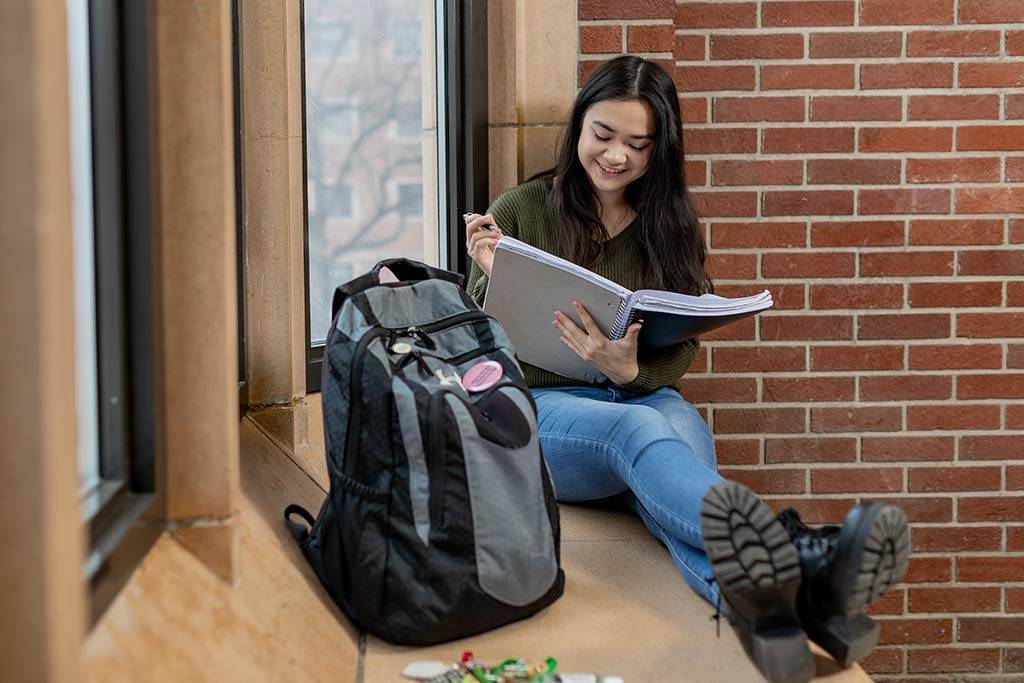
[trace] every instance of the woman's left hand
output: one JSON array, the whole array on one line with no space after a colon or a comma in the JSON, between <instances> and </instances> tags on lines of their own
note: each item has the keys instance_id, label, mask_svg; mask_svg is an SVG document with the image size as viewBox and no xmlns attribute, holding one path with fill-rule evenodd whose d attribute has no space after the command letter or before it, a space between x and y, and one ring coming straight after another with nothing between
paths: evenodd
<instances>
[{"instance_id":1,"label":"woman's left hand","mask_svg":"<svg viewBox=\"0 0 1024 683\"><path fill-rule=\"evenodd\" d=\"M586 309L578 302L573 302L574 309L583 323L583 330L568 316L555 310L553 324L561 334L560 340L584 360L596 367L616 385L630 384L639 374L639 367L637 357L637 340L641 327L639 323L631 325L622 339L613 341L604 335Z\"/></svg>"}]
</instances>

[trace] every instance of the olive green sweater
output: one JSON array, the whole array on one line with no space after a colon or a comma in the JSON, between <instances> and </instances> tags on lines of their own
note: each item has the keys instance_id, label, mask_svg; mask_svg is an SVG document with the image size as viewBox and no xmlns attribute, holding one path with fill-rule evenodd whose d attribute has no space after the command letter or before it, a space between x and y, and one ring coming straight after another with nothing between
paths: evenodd
<instances>
[{"instance_id":1,"label":"olive green sweater","mask_svg":"<svg viewBox=\"0 0 1024 683\"><path fill-rule=\"evenodd\" d=\"M556 238L557 223L552 204L552 178L547 176L520 185L501 194L494 202L489 211L504 234L527 243L551 253L557 253ZM691 365L699 347L699 341L694 339L638 359L640 371L638 377L624 388L640 392L649 392L663 386L673 386ZM636 233L630 225L607 242L603 259L591 270L629 289L635 289L636 265L640 259ZM526 363L521 363L529 387L580 385L584 382L559 375ZM467 288L471 297L482 306L489 279L474 261Z\"/></svg>"}]
</instances>

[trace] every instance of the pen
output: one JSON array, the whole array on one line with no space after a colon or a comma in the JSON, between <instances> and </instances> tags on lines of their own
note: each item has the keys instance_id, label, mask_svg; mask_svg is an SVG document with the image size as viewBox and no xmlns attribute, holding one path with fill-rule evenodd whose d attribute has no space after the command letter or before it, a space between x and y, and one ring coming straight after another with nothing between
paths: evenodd
<instances>
[{"instance_id":1,"label":"pen","mask_svg":"<svg viewBox=\"0 0 1024 683\"><path fill-rule=\"evenodd\" d=\"M482 228L489 231L497 229L494 224L486 224L482 226ZM476 215L472 213L464 213L462 216L464 221L468 221L472 217Z\"/></svg>"}]
</instances>

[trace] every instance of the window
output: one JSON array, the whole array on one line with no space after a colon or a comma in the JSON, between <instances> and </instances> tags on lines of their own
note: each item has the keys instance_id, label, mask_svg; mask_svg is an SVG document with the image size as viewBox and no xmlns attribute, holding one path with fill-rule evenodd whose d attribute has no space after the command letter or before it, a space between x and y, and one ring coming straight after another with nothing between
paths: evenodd
<instances>
[{"instance_id":1,"label":"window","mask_svg":"<svg viewBox=\"0 0 1024 683\"><path fill-rule=\"evenodd\" d=\"M397 117L396 134L398 138L418 140L424 129L421 120L421 106L419 101L414 102L405 102L397 104Z\"/></svg>"},{"instance_id":2,"label":"window","mask_svg":"<svg viewBox=\"0 0 1024 683\"><path fill-rule=\"evenodd\" d=\"M467 0L457 3L440 0L305 0L303 4L304 50L304 130L306 185L307 388L318 391L324 341L330 322L330 304L335 287L364 272L384 258L405 257L465 272L461 213L487 204L486 0ZM350 120L341 122L341 103L348 103L354 111Z\"/></svg>"},{"instance_id":3,"label":"window","mask_svg":"<svg viewBox=\"0 0 1024 683\"><path fill-rule=\"evenodd\" d=\"M394 48L393 52L395 60L402 61L410 61L419 60L421 55L421 27L418 22L410 21L395 21L392 37Z\"/></svg>"},{"instance_id":4,"label":"window","mask_svg":"<svg viewBox=\"0 0 1024 683\"><path fill-rule=\"evenodd\" d=\"M397 187L397 210L400 216L407 217L422 216L423 189L422 184L416 183L400 183Z\"/></svg>"},{"instance_id":5,"label":"window","mask_svg":"<svg viewBox=\"0 0 1024 683\"><path fill-rule=\"evenodd\" d=\"M356 54L356 46L351 23L340 19L327 19L307 25L306 36L306 58L312 60L329 63L336 60L347 61L351 60Z\"/></svg>"},{"instance_id":6,"label":"window","mask_svg":"<svg viewBox=\"0 0 1024 683\"><path fill-rule=\"evenodd\" d=\"M80 436L77 448L82 515L89 528L90 543L83 573L93 584L93 618L99 614L132 563L108 561L152 499L155 488L153 454L153 379L149 215L147 51L149 40L145 4L110 0L67 0L72 172L74 253L77 422ZM135 555L144 552L148 542L126 544ZM140 541L151 535L141 531Z\"/></svg>"}]
</instances>

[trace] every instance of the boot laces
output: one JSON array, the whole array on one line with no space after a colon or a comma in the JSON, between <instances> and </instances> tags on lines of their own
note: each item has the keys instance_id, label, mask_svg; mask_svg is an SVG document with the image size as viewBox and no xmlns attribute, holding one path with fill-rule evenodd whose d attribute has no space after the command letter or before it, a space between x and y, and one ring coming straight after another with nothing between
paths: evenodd
<instances>
[{"instance_id":1,"label":"boot laces","mask_svg":"<svg viewBox=\"0 0 1024 683\"><path fill-rule=\"evenodd\" d=\"M798 512L793 508L787 508L779 514L778 519L789 535L801 558L805 574L811 577L816 576L827 567L835 551L839 528L835 526L827 526L815 529L808 526L801 519Z\"/></svg>"}]
</instances>

